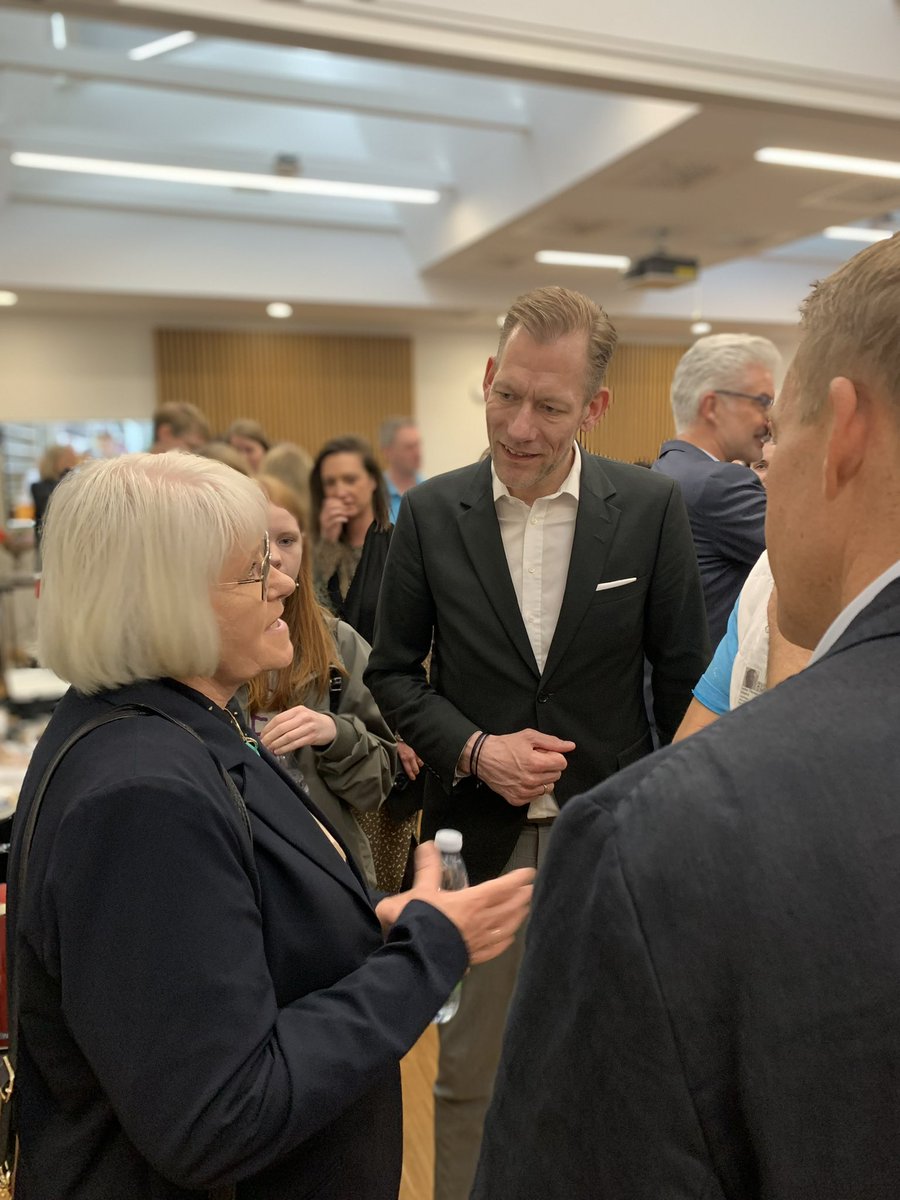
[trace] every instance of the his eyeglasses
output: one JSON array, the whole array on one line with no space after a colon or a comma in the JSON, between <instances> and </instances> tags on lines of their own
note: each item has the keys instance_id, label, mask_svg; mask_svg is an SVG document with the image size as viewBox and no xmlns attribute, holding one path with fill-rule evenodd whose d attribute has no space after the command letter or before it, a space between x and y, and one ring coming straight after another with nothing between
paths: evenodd
<instances>
[{"instance_id":1,"label":"his eyeglasses","mask_svg":"<svg viewBox=\"0 0 900 1200\"><path fill-rule=\"evenodd\" d=\"M755 394L751 394L739 391L720 389L714 389L715 394L730 397L747 399L755 403L764 411L768 410L774 403L774 396L766 393Z\"/></svg>"},{"instance_id":2,"label":"his eyeglasses","mask_svg":"<svg viewBox=\"0 0 900 1200\"><path fill-rule=\"evenodd\" d=\"M268 582L270 570L270 545L268 532L266 532L263 542L263 553L259 564L254 563L249 576L243 579L236 581L237 585L252 584L261 584L261 597L264 602L267 598L268 592Z\"/></svg>"}]
</instances>

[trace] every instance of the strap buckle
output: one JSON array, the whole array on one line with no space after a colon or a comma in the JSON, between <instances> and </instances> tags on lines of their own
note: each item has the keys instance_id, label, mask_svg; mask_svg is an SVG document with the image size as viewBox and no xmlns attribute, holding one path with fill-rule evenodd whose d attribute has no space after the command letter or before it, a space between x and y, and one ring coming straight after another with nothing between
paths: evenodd
<instances>
[{"instance_id":1,"label":"strap buckle","mask_svg":"<svg viewBox=\"0 0 900 1200\"><path fill-rule=\"evenodd\" d=\"M0 1088L0 1103L7 1104L11 1101L14 1087L15 1073L13 1066L7 1054L2 1055L2 1062L7 1074L6 1082Z\"/></svg>"}]
</instances>

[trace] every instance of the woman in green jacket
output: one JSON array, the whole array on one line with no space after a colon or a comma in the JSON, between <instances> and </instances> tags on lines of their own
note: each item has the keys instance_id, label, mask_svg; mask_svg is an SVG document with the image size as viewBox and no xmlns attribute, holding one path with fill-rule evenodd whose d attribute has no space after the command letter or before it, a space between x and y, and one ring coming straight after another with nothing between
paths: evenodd
<instances>
[{"instance_id":1,"label":"woman in green jacket","mask_svg":"<svg viewBox=\"0 0 900 1200\"><path fill-rule=\"evenodd\" d=\"M281 759L286 770L305 786L315 804L341 835L370 882L384 887L385 879L377 879L371 847L361 822L378 810L390 790L397 767L396 743L362 678L370 646L350 626L323 610L315 601L308 558L303 552L302 503L278 479L262 476L257 481L269 500L268 527L272 564L296 580L297 588L285 604L284 619L289 626L294 652L291 665L253 680L245 702L253 727L266 747Z\"/></svg>"}]
</instances>

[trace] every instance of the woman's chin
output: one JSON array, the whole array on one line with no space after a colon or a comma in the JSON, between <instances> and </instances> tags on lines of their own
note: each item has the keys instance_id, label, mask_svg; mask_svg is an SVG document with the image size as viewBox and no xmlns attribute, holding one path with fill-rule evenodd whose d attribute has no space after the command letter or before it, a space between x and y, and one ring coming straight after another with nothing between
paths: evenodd
<instances>
[{"instance_id":1,"label":"woman's chin","mask_svg":"<svg viewBox=\"0 0 900 1200\"><path fill-rule=\"evenodd\" d=\"M281 618L266 629L264 636L263 655L266 661L263 669L268 670L282 668L290 665L293 660L293 649L287 624Z\"/></svg>"}]
</instances>

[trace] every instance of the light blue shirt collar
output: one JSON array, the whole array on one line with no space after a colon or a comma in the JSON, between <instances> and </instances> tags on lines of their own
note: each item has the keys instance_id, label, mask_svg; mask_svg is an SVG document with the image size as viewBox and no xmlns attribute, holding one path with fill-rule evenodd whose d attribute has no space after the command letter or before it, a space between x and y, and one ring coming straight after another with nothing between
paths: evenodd
<instances>
[{"instance_id":1,"label":"light blue shirt collar","mask_svg":"<svg viewBox=\"0 0 900 1200\"><path fill-rule=\"evenodd\" d=\"M873 581L846 606L830 625L814 650L808 665L811 665L823 657L833 646L847 629L855 618L869 605L882 590L900 576L900 559Z\"/></svg>"}]
</instances>

